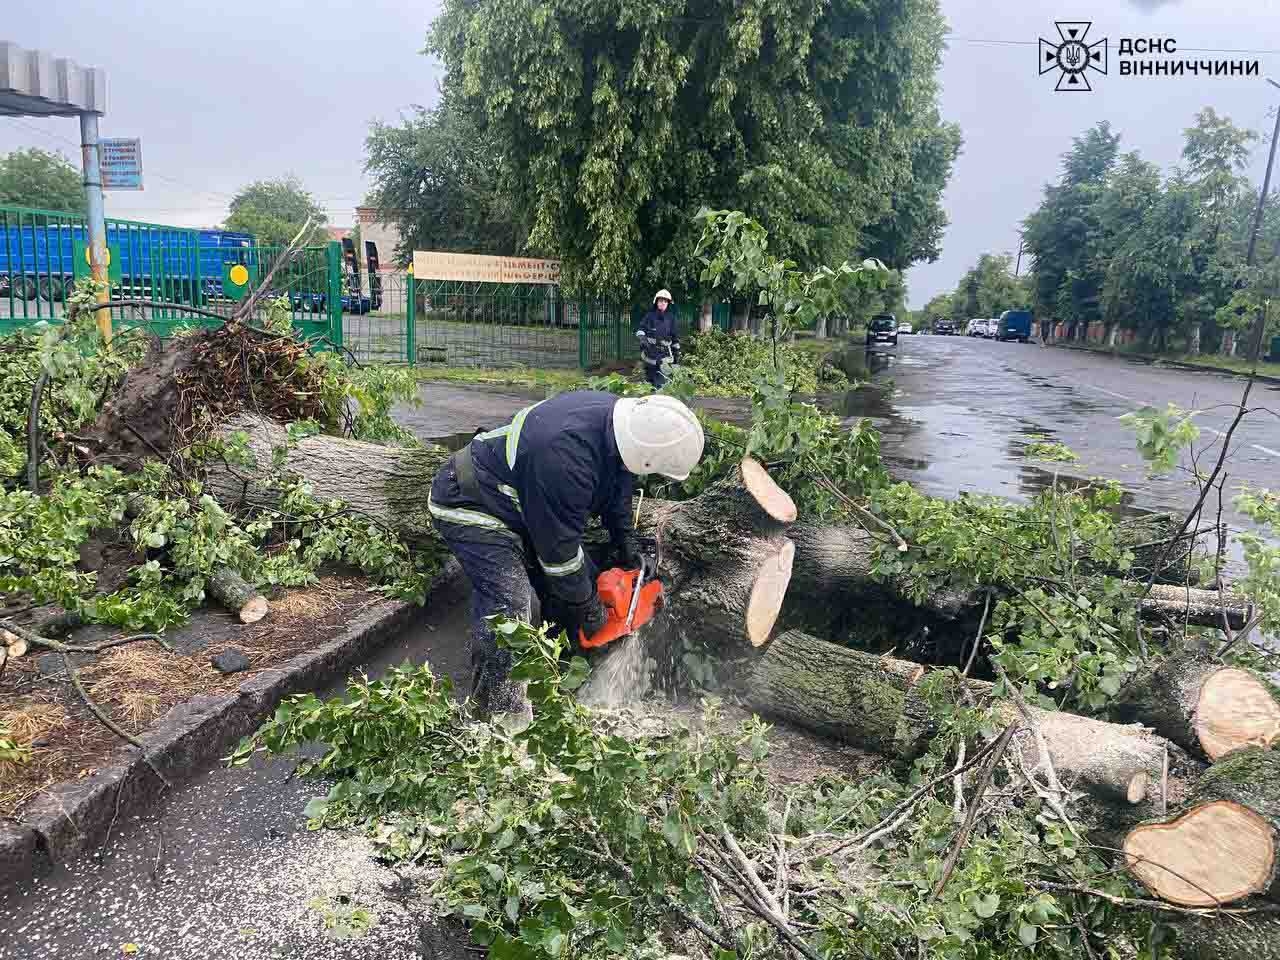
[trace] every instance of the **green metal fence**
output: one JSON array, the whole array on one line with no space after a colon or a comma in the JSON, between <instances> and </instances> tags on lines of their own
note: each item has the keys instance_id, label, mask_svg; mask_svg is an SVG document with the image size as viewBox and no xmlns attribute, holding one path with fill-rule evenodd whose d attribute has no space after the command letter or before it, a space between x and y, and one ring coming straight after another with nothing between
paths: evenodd
<instances>
[{"instance_id":1,"label":"green metal fence","mask_svg":"<svg viewBox=\"0 0 1280 960\"><path fill-rule=\"evenodd\" d=\"M575 367L586 369L634 361L638 355L634 333L648 307L631 302L565 298L557 286L417 280L405 272L385 272L363 279L346 272L338 242L306 247L272 274L286 248L259 244L246 234L108 219L107 230L112 298L143 301L137 306L112 308L115 327L142 325L164 337L185 326L218 324L215 318L193 316L184 306L194 306L231 316L238 295L266 284L254 314L260 320L271 298L287 297L294 329L318 344L339 345L361 362L500 367ZM78 214L0 206L0 335L39 321L57 321L66 313L66 294L75 280L88 274L86 218ZM697 328L698 307L674 305L682 335ZM728 330L729 305L716 304L713 323Z\"/></svg>"},{"instance_id":2,"label":"green metal fence","mask_svg":"<svg viewBox=\"0 0 1280 960\"><path fill-rule=\"evenodd\" d=\"M261 321L272 300L287 297L293 328L306 338L342 343L343 311L357 312L369 309L369 304L344 280L340 244L332 243L301 248L290 262L281 265L280 260L288 248L283 245L255 245L248 248L217 250L215 262L219 277L229 277L229 268L239 265L246 268L247 290L262 288L253 313L253 319ZM232 285L222 283L209 287L206 304L221 312L231 313L235 307Z\"/></svg>"},{"instance_id":3,"label":"green metal fence","mask_svg":"<svg viewBox=\"0 0 1280 960\"><path fill-rule=\"evenodd\" d=\"M406 273L385 273L371 289L381 289L368 313L348 312L341 318L343 347L360 361L488 367L562 367L588 369L632 361L639 356L634 334L647 308L628 301L587 300L563 297L555 286L416 280ZM675 307L682 335L697 328L699 307ZM713 323L728 330L729 305L717 303L713 310Z\"/></svg>"}]
</instances>

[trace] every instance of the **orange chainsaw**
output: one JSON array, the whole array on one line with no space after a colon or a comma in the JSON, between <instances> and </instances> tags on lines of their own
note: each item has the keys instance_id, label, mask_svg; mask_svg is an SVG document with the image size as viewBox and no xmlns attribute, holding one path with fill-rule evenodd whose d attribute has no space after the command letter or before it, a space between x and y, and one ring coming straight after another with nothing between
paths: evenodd
<instances>
[{"instance_id":1,"label":"orange chainsaw","mask_svg":"<svg viewBox=\"0 0 1280 960\"><path fill-rule=\"evenodd\" d=\"M630 634L651 620L660 605L663 595L662 583L654 576L656 565L644 557L638 569L611 568L601 573L597 581L597 591L607 615L606 623L588 638L583 631L579 631L579 647L587 650L600 648L615 640Z\"/></svg>"}]
</instances>

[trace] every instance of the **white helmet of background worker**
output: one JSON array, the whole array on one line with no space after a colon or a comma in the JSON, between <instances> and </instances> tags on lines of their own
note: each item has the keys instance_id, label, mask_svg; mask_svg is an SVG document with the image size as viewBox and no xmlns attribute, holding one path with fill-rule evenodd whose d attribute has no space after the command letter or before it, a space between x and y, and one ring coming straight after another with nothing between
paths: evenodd
<instances>
[{"instance_id":1,"label":"white helmet of background worker","mask_svg":"<svg viewBox=\"0 0 1280 960\"><path fill-rule=\"evenodd\" d=\"M673 299L669 290L663 288L657 292L654 298L655 305L657 301L665 299L669 304Z\"/></svg>"},{"instance_id":2,"label":"white helmet of background worker","mask_svg":"<svg viewBox=\"0 0 1280 960\"><path fill-rule=\"evenodd\" d=\"M639 398L621 398L615 405L613 419L615 439L624 466L633 474L644 475L655 473L676 480L685 480L700 460L705 441L702 427L696 416L683 402L671 396L656 394Z\"/></svg>"}]
</instances>

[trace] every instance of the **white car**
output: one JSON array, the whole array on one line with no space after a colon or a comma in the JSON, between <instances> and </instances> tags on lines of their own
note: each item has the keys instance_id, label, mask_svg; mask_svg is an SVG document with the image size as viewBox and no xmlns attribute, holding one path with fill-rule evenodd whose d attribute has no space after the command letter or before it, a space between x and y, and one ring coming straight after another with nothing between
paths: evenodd
<instances>
[{"instance_id":1,"label":"white car","mask_svg":"<svg viewBox=\"0 0 1280 960\"><path fill-rule=\"evenodd\" d=\"M914 331L911 324L906 322L899 324L897 331L900 335L904 334L909 335L914 333Z\"/></svg>"}]
</instances>

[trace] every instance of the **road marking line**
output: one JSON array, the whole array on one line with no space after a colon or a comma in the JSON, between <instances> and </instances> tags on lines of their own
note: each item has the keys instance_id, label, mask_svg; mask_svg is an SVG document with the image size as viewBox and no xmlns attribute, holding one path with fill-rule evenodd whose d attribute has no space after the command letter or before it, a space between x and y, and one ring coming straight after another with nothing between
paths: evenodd
<instances>
[{"instance_id":1,"label":"road marking line","mask_svg":"<svg viewBox=\"0 0 1280 960\"><path fill-rule=\"evenodd\" d=\"M1280 452L1258 444L1251 444L1252 447L1269 455L1275 457L1280 458Z\"/></svg>"},{"instance_id":2,"label":"road marking line","mask_svg":"<svg viewBox=\"0 0 1280 960\"><path fill-rule=\"evenodd\" d=\"M1081 385L1091 388L1128 402L1139 402L1130 397L1092 384L1082 383Z\"/></svg>"}]
</instances>

